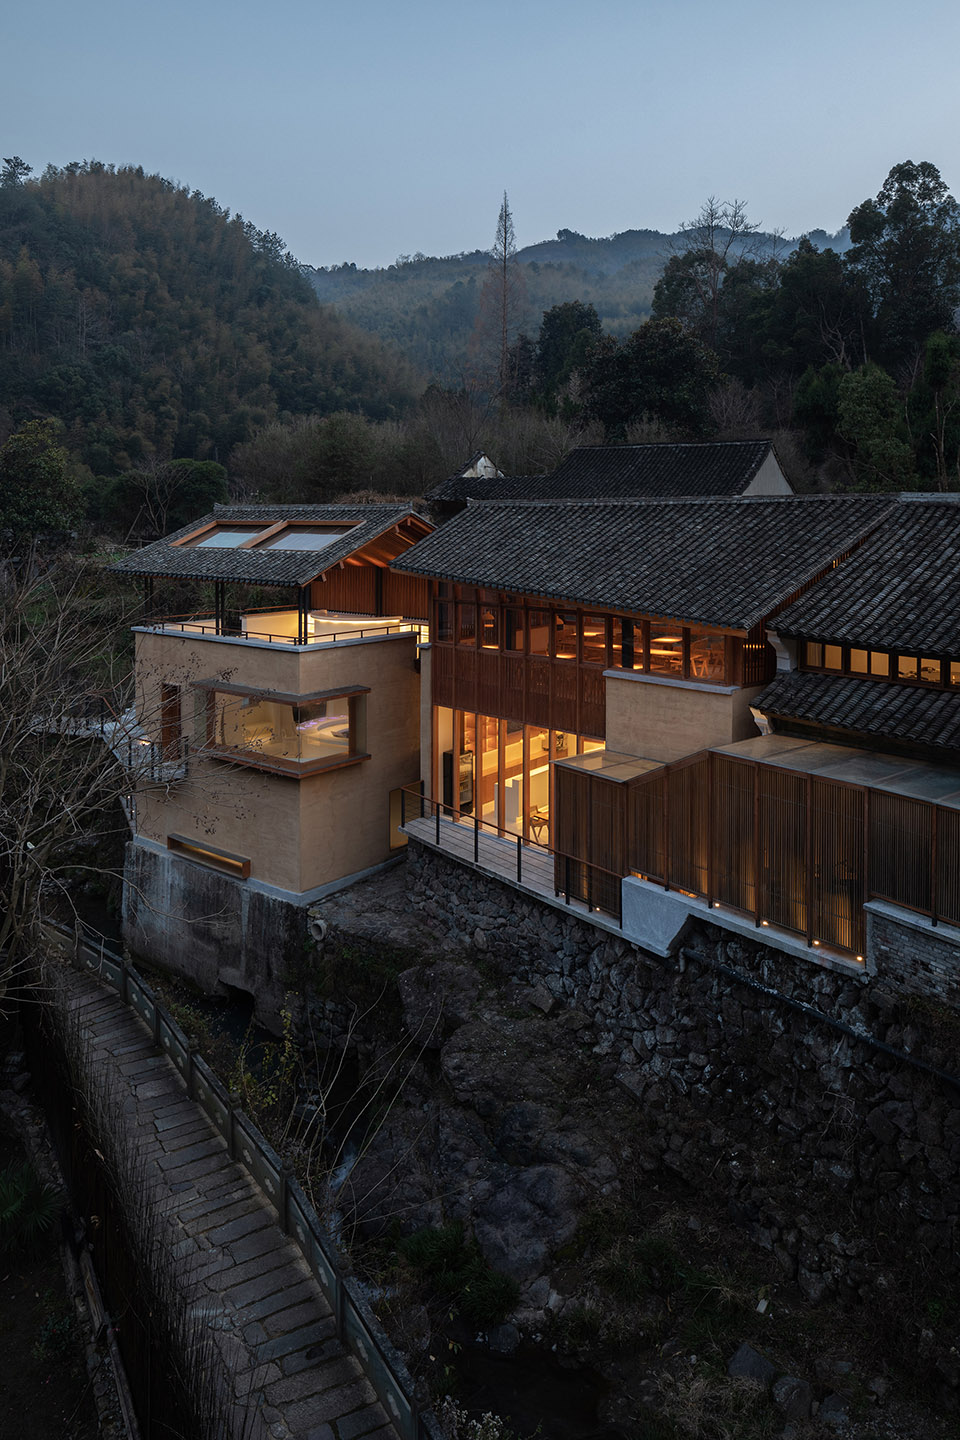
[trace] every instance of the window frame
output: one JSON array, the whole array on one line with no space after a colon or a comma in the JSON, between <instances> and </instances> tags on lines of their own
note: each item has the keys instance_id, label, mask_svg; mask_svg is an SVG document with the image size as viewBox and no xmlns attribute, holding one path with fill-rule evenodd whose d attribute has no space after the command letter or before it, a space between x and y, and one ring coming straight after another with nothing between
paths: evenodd
<instances>
[{"instance_id":1,"label":"window frame","mask_svg":"<svg viewBox=\"0 0 960 1440\"><path fill-rule=\"evenodd\" d=\"M192 750L200 756L295 779L303 779L363 762L371 757L366 745L365 698L371 687L357 686L298 694L278 692L213 680L194 682L193 688L198 694L206 692L205 727L198 742L196 734ZM296 710L320 703L346 699L348 703L348 752L324 758L301 760L218 743L214 734L219 709L217 696L233 697L238 700L248 699L289 707L296 717Z\"/></svg>"}]
</instances>

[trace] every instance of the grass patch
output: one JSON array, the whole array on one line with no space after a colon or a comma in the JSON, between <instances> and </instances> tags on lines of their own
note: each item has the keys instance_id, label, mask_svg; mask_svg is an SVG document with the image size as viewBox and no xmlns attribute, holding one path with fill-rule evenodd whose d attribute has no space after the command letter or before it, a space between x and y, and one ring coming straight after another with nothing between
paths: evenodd
<instances>
[{"instance_id":1,"label":"grass patch","mask_svg":"<svg viewBox=\"0 0 960 1440\"><path fill-rule=\"evenodd\" d=\"M416 961L413 953L404 949L371 944L350 944L334 943L326 946L321 954L305 948L304 980L323 998L340 1002L346 1001L353 1004L375 1024L391 1025L401 1012L397 982L399 975Z\"/></svg>"},{"instance_id":2,"label":"grass patch","mask_svg":"<svg viewBox=\"0 0 960 1440\"><path fill-rule=\"evenodd\" d=\"M484 1259L475 1241L465 1241L462 1225L457 1221L438 1227L426 1227L399 1241L397 1247L398 1253L411 1269L445 1299L452 1303L467 1320L479 1326L499 1324L517 1304L519 1288L515 1281L493 1270Z\"/></svg>"}]
</instances>

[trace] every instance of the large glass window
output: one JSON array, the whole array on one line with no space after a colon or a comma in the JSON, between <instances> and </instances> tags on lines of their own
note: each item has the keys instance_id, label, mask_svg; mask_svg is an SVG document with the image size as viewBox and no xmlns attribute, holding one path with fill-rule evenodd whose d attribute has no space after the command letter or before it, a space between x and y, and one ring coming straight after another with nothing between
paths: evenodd
<instances>
[{"instance_id":1,"label":"large glass window","mask_svg":"<svg viewBox=\"0 0 960 1440\"><path fill-rule=\"evenodd\" d=\"M481 628L480 632L481 646L486 649L499 649L500 616L499 607L495 605L483 605L480 609L480 618Z\"/></svg>"},{"instance_id":2,"label":"large glass window","mask_svg":"<svg viewBox=\"0 0 960 1440\"><path fill-rule=\"evenodd\" d=\"M524 613L522 608L508 606L505 611L505 635L504 639L505 649L509 651L522 653L524 649Z\"/></svg>"},{"instance_id":3,"label":"large glass window","mask_svg":"<svg viewBox=\"0 0 960 1440\"><path fill-rule=\"evenodd\" d=\"M650 623L649 672L670 675L676 678L682 676L683 660L683 631L677 625Z\"/></svg>"},{"instance_id":4,"label":"large glass window","mask_svg":"<svg viewBox=\"0 0 960 1440\"><path fill-rule=\"evenodd\" d=\"M529 653L534 656L545 656L549 655L550 619L549 612L541 610L530 610L528 614L529 636Z\"/></svg>"},{"instance_id":5,"label":"large glass window","mask_svg":"<svg viewBox=\"0 0 960 1440\"><path fill-rule=\"evenodd\" d=\"M458 643L462 645L476 646L476 605L472 603L461 603L458 607Z\"/></svg>"},{"instance_id":6,"label":"large glass window","mask_svg":"<svg viewBox=\"0 0 960 1440\"><path fill-rule=\"evenodd\" d=\"M607 665L607 618L601 614L584 614L582 618L581 655L583 662L600 665Z\"/></svg>"},{"instance_id":7,"label":"large glass window","mask_svg":"<svg viewBox=\"0 0 960 1440\"><path fill-rule=\"evenodd\" d=\"M559 611L554 614L555 658L577 660L577 644L578 628L576 612L568 611Z\"/></svg>"},{"instance_id":8,"label":"large glass window","mask_svg":"<svg viewBox=\"0 0 960 1440\"><path fill-rule=\"evenodd\" d=\"M437 608L437 641L443 643L449 643L453 641L453 614L454 608L452 602L446 601L439 601Z\"/></svg>"},{"instance_id":9,"label":"large glass window","mask_svg":"<svg viewBox=\"0 0 960 1440\"><path fill-rule=\"evenodd\" d=\"M721 634L713 634L691 630L689 641L689 673L691 679L719 683L723 683L725 676L725 637Z\"/></svg>"},{"instance_id":10,"label":"large glass window","mask_svg":"<svg viewBox=\"0 0 960 1440\"><path fill-rule=\"evenodd\" d=\"M239 694L215 690L206 692L206 749L249 762L262 760L266 768L280 768L295 773L305 767L313 769L344 761L357 753L358 706L362 697L357 695L335 696L299 703L291 699Z\"/></svg>"}]
</instances>

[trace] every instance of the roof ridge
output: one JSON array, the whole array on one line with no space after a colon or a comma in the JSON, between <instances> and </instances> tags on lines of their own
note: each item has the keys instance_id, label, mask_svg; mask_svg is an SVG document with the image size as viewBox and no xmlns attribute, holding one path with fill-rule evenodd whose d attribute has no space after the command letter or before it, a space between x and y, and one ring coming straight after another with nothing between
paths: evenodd
<instances>
[{"instance_id":1,"label":"roof ridge","mask_svg":"<svg viewBox=\"0 0 960 1440\"><path fill-rule=\"evenodd\" d=\"M670 496L610 496L578 498L566 497L531 499L485 499L478 497L466 497L466 507L500 508L591 507L678 505L769 505L783 503L794 504L798 502L820 504L843 500L849 500L865 504L894 504L900 497L894 493L860 494L844 492L833 492L819 495L768 495L704 496L692 495Z\"/></svg>"},{"instance_id":2,"label":"roof ridge","mask_svg":"<svg viewBox=\"0 0 960 1440\"><path fill-rule=\"evenodd\" d=\"M766 437L746 438L723 441L632 442L619 445L615 444L593 444L573 446L569 454L590 450L600 450L612 453L643 449L672 450L683 448L715 448L765 444L772 447L773 441Z\"/></svg>"}]
</instances>

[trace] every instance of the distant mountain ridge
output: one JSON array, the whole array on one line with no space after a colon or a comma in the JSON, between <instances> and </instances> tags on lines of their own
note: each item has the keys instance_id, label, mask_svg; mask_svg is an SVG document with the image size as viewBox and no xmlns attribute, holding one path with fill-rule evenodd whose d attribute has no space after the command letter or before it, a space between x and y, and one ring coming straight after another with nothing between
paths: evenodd
<instances>
[{"instance_id":1,"label":"distant mountain ridge","mask_svg":"<svg viewBox=\"0 0 960 1440\"><path fill-rule=\"evenodd\" d=\"M355 324L400 350L423 371L444 383L457 383L463 372L480 294L489 263L489 252L478 250L442 257L402 255L388 268L363 269L349 262L333 267L303 268L322 302L332 305ZM628 230L606 238L593 238L562 228L555 237L523 247L518 253L526 281L527 300L522 327L535 336L543 311L565 301L580 300L595 305L605 330L618 336L633 332L649 315L654 286L667 259L684 237L648 229ZM846 228L832 235L821 229L806 232L814 245L842 252L850 243ZM786 238L759 231L752 239L765 254L779 248L785 255L795 248L800 237Z\"/></svg>"}]
</instances>

